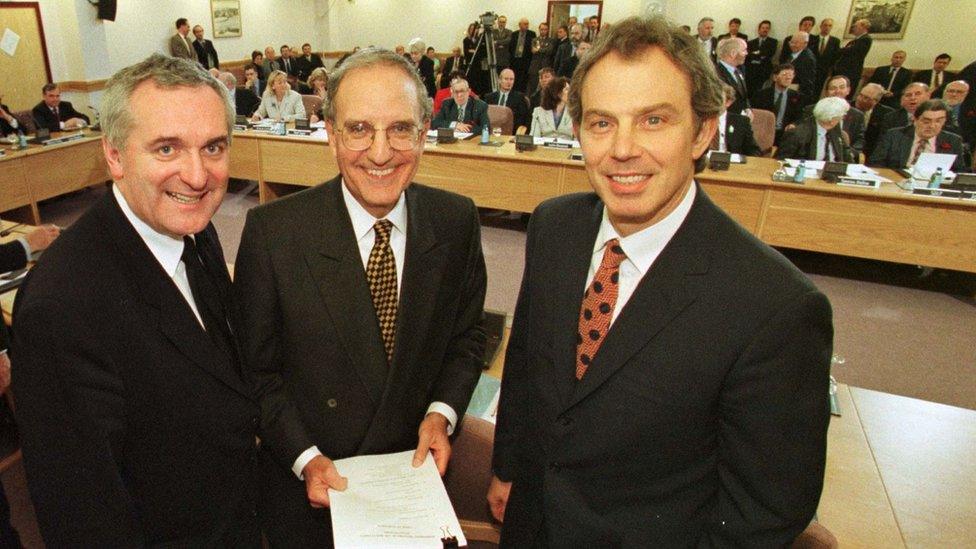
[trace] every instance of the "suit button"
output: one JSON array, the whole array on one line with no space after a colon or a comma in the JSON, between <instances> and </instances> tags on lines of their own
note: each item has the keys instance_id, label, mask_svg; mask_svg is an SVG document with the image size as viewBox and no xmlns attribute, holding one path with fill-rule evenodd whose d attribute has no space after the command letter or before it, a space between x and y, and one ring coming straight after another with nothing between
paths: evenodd
<instances>
[{"instance_id":1,"label":"suit button","mask_svg":"<svg viewBox=\"0 0 976 549\"><path fill-rule=\"evenodd\" d=\"M333 398L331 398L327 400L327 406L330 408L336 408L337 406L337 400Z\"/></svg>"}]
</instances>

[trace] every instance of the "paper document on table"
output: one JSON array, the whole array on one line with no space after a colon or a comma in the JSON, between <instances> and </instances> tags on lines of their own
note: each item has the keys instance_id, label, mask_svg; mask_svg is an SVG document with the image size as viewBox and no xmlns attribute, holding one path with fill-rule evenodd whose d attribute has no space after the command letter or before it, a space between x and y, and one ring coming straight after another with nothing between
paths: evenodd
<instances>
[{"instance_id":1,"label":"paper document on table","mask_svg":"<svg viewBox=\"0 0 976 549\"><path fill-rule=\"evenodd\" d=\"M951 169L956 159L956 155L952 154L926 153L920 155L912 170L912 178L915 179L929 180L938 168L942 168L943 176L947 176L951 174Z\"/></svg>"},{"instance_id":2,"label":"paper document on table","mask_svg":"<svg viewBox=\"0 0 976 549\"><path fill-rule=\"evenodd\" d=\"M337 460L334 463L339 473L349 479L347 489L342 492L329 490L330 507L335 548L439 548L444 547L442 537L455 536L459 546L466 546L466 541L432 456L428 455L423 465L417 468L412 467L413 450L393 454L361 456Z\"/></svg>"}]
</instances>

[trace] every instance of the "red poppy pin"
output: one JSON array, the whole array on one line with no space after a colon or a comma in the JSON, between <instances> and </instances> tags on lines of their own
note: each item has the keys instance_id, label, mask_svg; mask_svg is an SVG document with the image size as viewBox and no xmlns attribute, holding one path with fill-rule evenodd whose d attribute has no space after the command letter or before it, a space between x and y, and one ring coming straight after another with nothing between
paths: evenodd
<instances>
[{"instance_id":1,"label":"red poppy pin","mask_svg":"<svg viewBox=\"0 0 976 549\"><path fill-rule=\"evenodd\" d=\"M972 110L970 110L965 113L965 116L971 118L976 117L976 109Z\"/></svg>"},{"instance_id":2,"label":"red poppy pin","mask_svg":"<svg viewBox=\"0 0 976 549\"><path fill-rule=\"evenodd\" d=\"M951 151L952 147L951 143L947 142L948 141L944 141L939 144L939 146L940 150L945 151Z\"/></svg>"}]
</instances>

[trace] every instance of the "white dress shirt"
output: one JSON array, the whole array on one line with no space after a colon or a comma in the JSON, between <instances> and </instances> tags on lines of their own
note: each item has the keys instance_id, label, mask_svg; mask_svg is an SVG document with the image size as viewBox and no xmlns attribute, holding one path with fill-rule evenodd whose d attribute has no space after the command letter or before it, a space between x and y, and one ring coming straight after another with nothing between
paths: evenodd
<instances>
[{"instance_id":1,"label":"white dress shirt","mask_svg":"<svg viewBox=\"0 0 976 549\"><path fill-rule=\"evenodd\" d=\"M727 152L726 140L727 116L727 111L723 110L719 117L718 122L717 134L718 140L718 146L717 151L723 152Z\"/></svg>"},{"instance_id":2,"label":"white dress shirt","mask_svg":"<svg viewBox=\"0 0 976 549\"><path fill-rule=\"evenodd\" d=\"M365 273L370 253L375 242L375 224L379 219L366 211L350 192L343 179L341 190L344 202L350 217ZM397 274L398 299L401 292L406 249L407 222L408 218L405 203L405 194L401 193L397 203L391 211L383 218L391 222L393 226L390 233L390 245L393 252ZM458 418L456 411L446 403L435 401L428 406L427 414L437 412L448 419L447 434L453 434ZM313 458L323 454L315 445L301 453L292 466L293 473L300 479L304 478L302 472L304 468Z\"/></svg>"},{"instance_id":3,"label":"white dress shirt","mask_svg":"<svg viewBox=\"0 0 976 549\"><path fill-rule=\"evenodd\" d=\"M205 327L194 300L187 276L186 268L181 258L184 250L184 240L179 239L157 232L142 220L132 211L117 185L113 184L112 191L124 215L150 250L165 272L173 281L177 288L184 297L201 326Z\"/></svg>"},{"instance_id":4,"label":"white dress shirt","mask_svg":"<svg viewBox=\"0 0 976 549\"><path fill-rule=\"evenodd\" d=\"M601 264L606 244L610 239L618 238L620 246L626 254L626 258L620 265L619 272L618 297L611 318L611 327L633 294L643 277L647 273L661 253L673 237L689 213L696 195L696 186L693 181L684 197L674 210L663 219L653 225L626 237L620 237L610 221L605 206L599 231L595 242L586 284L581 290L581 294L590 286Z\"/></svg>"},{"instance_id":5,"label":"white dress shirt","mask_svg":"<svg viewBox=\"0 0 976 549\"><path fill-rule=\"evenodd\" d=\"M817 150L816 157L812 160L823 160L825 151L828 147L827 130L819 124L815 124L817 132ZM836 153L831 146L829 149L830 153L828 161L836 161Z\"/></svg>"}]
</instances>

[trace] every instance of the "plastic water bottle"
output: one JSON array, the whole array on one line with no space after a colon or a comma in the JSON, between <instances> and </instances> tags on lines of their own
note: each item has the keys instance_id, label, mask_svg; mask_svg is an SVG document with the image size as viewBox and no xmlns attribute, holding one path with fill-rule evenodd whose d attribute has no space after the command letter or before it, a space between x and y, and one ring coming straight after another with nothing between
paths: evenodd
<instances>
[{"instance_id":1,"label":"plastic water bottle","mask_svg":"<svg viewBox=\"0 0 976 549\"><path fill-rule=\"evenodd\" d=\"M18 146L19 149L26 149L28 145L26 135L22 132L20 132L18 138L19 141Z\"/></svg>"},{"instance_id":2,"label":"plastic water bottle","mask_svg":"<svg viewBox=\"0 0 976 549\"><path fill-rule=\"evenodd\" d=\"M944 179L944 175L941 166L932 175L929 181L928 188L933 189L939 189Z\"/></svg>"},{"instance_id":3,"label":"plastic water bottle","mask_svg":"<svg viewBox=\"0 0 976 549\"><path fill-rule=\"evenodd\" d=\"M794 182L799 183L803 183L805 177L806 167L803 161L801 160L795 170Z\"/></svg>"},{"instance_id":4,"label":"plastic water bottle","mask_svg":"<svg viewBox=\"0 0 976 549\"><path fill-rule=\"evenodd\" d=\"M487 124L483 126L482 130L480 144L487 145L490 141L490 135L488 126Z\"/></svg>"}]
</instances>

